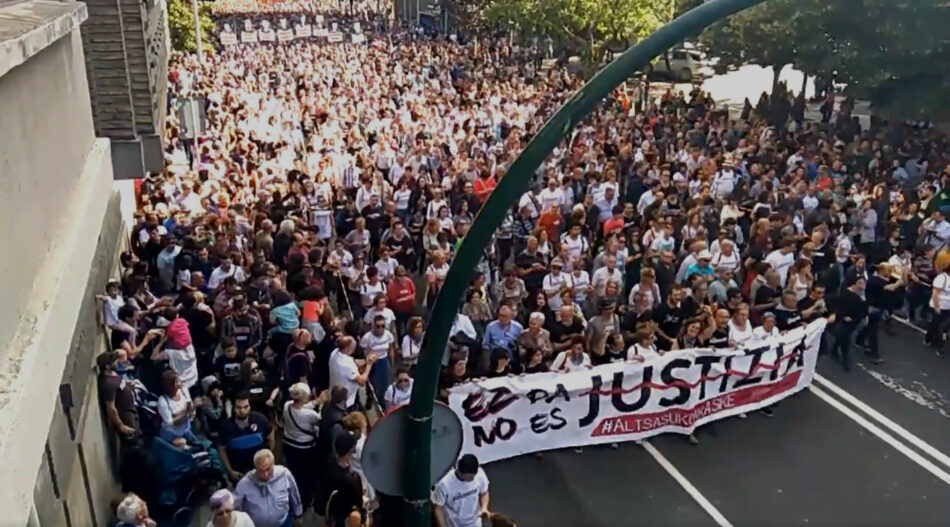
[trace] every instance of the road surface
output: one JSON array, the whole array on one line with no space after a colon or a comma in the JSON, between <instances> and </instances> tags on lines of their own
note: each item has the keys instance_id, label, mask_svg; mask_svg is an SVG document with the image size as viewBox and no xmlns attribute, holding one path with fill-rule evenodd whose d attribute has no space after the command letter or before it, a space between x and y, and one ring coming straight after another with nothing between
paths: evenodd
<instances>
[{"instance_id":1,"label":"road surface","mask_svg":"<svg viewBox=\"0 0 950 527\"><path fill-rule=\"evenodd\" d=\"M615 450L605 446L585 448L582 453L566 450L545 453L541 459L530 455L488 465L493 509L510 515L520 527L649 525L692 526L933 526L950 524L950 414L950 372L950 359L941 359L921 344L922 333L896 323L893 336L882 335L883 363L875 367L860 357L850 374L823 356L815 386L782 402L771 419L757 412L746 419L731 418L716 424L716 435L700 430L701 445L691 446L683 436L664 435L640 445L628 441Z\"/></svg>"}]
</instances>

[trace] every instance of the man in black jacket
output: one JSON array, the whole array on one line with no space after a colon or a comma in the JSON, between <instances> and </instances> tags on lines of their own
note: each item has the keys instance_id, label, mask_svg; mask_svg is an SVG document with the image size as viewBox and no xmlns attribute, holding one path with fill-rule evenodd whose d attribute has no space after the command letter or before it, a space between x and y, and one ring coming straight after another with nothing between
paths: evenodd
<instances>
[{"instance_id":1,"label":"man in black jacket","mask_svg":"<svg viewBox=\"0 0 950 527\"><path fill-rule=\"evenodd\" d=\"M866 283L863 277L858 276L854 282L844 290L838 299L835 311L836 324L834 330L835 342L831 349L832 356L839 359L844 371L850 371L850 350L857 331L868 314L868 307L863 295Z\"/></svg>"}]
</instances>

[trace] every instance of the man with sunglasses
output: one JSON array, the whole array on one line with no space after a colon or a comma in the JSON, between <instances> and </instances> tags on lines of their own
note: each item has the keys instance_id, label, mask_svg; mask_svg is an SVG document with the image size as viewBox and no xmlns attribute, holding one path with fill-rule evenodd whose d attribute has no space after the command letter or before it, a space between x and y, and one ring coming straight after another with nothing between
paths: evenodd
<instances>
[{"instance_id":1,"label":"man with sunglasses","mask_svg":"<svg viewBox=\"0 0 950 527\"><path fill-rule=\"evenodd\" d=\"M385 411L389 412L398 407L403 406L409 403L411 397L413 385L413 380L408 369L401 366L397 371L396 375L396 379L387 389L383 398Z\"/></svg>"}]
</instances>

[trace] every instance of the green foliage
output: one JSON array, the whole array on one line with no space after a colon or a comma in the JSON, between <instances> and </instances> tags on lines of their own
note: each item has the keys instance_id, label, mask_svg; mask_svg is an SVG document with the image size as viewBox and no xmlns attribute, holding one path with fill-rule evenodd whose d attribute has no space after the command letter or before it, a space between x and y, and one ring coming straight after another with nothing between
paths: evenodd
<instances>
[{"instance_id":1,"label":"green foliage","mask_svg":"<svg viewBox=\"0 0 950 527\"><path fill-rule=\"evenodd\" d=\"M723 70L751 63L773 68L777 71L790 64L810 75L828 76L834 71L854 96L872 101L877 114L906 118L931 117L936 112L946 113L948 73L950 62L950 40L946 36L946 28L950 20L950 6L943 0L771 0L710 28L701 38L713 56L719 57L718 69Z\"/></svg>"},{"instance_id":2,"label":"green foliage","mask_svg":"<svg viewBox=\"0 0 950 527\"><path fill-rule=\"evenodd\" d=\"M672 18L677 0L492 0L482 14L488 25L496 27L509 27L532 35L549 35L562 41L572 43L574 48L583 52L589 60L596 60L607 44L614 43L628 44L647 36Z\"/></svg>"},{"instance_id":3,"label":"green foliage","mask_svg":"<svg viewBox=\"0 0 950 527\"><path fill-rule=\"evenodd\" d=\"M189 0L168 0L168 17L170 36L173 49L193 53L197 50L197 46L192 5ZM214 24L211 18L211 3L199 2L198 7L202 38L202 44L205 51L213 51L214 47L211 40Z\"/></svg>"}]
</instances>

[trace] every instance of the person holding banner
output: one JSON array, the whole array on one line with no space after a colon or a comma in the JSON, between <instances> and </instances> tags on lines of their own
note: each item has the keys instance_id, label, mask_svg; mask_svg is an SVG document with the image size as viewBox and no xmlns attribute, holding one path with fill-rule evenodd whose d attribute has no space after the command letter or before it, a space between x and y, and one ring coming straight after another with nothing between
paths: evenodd
<instances>
[{"instance_id":1,"label":"person holding banner","mask_svg":"<svg viewBox=\"0 0 950 527\"><path fill-rule=\"evenodd\" d=\"M581 369L591 368L592 363L589 355L585 350L585 337L577 336L572 340L570 349L558 353L551 366L551 371L560 372L569 372Z\"/></svg>"}]
</instances>

